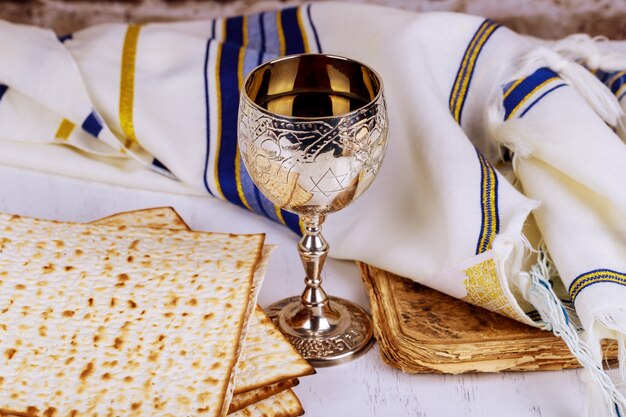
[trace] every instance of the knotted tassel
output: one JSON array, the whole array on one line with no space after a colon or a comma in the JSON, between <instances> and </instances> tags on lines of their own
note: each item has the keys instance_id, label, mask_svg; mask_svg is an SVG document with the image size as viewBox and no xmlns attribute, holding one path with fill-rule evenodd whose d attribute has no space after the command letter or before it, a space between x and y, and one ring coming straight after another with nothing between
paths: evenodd
<instances>
[{"instance_id":1,"label":"knotted tassel","mask_svg":"<svg viewBox=\"0 0 626 417\"><path fill-rule=\"evenodd\" d=\"M614 310L610 311L597 313L594 318L597 324L598 324L611 332L618 343L618 358L621 383L623 385L626 381L626 311L622 310L617 311ZM595 340L595 343L600 344L601 340Z\"/></svg>"},{"instance_id":2,"label":"knotted tassel","mask_svg":"<svg viewBox=\"0 0 626 417\"><path fill-rule=\"evenodd\" d=\"M574 34L552 44L550 48L564 57L573 61L579 62L591 71L601 70L605 72L614 72L626 70L626 54L609 51L603 51L601 47L602 43L607 42L607 38L602 36L594 37L584 34ZM624 118L620 118L616 126L618 135L626 142L626 127Z\"/></svg>"},{"instance_id":3,"label":"knotted tassel","mask_svg":"<svg viewBox=\"0 0 626 417\"><path fill-rule=\"evenodd\" d=\"M551 287L549 281L550 273L547 252L543 249L539 254L537 263L531 267L530 272L521 272L519 275L521 283L520 287L523 291L523 297L537 309L543 321L545 330L551 331L557 336L563 339L571 352L585 369L585 378L589 381L585 384L586 394L586 413L588 417L626 416L626 401L613 382L601 367L601 354L599 358L598 350L591 347L581 339L574 324L570 320L564 307Z\"/></svg>"},{"instance_id":4,"label":"knotted tassel","mask_svg":"<svg viewBox=\"0 0 626 417\"><path fill-rule=\"evenodd\" d=\"M621 71L626 69L626 55L621 53L602 51L599 45L609 40L605 37L600 36L596 37L592 37L586 34L574 34L553 43L550 48L567 59L581 63L591 71L601 70L606 71Z\"/></svg>"}]
</instances>

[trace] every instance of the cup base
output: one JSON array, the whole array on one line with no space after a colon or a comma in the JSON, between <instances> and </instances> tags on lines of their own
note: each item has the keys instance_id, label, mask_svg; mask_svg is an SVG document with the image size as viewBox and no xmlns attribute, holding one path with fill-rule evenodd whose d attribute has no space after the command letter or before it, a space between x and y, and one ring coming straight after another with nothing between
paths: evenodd
<instances>
[{"instance_id":1,"label":"cup base","mask_svg":"<svg viewBox=\"0 0 626 417\"><path fill-rule=\"evenodd\" d=\"M328 367L348 362L357 358L367 352L374 342L372 322L368 313L359 306L350 301L337 297L329 297L329 303L323 307L307 307L303 305L300 297L294 296L282 300L269 306L266 310L267 314L303 357L315 367Z\"/></svg>"}]
</instances>

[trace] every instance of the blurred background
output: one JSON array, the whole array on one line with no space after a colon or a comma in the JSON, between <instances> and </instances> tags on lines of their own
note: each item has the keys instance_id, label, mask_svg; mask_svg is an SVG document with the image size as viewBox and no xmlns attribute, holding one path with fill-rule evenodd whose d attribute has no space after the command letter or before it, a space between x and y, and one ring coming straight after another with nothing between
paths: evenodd
<instances>
[{"instance_id":1,"label":"blurred background","mask_svg":"<svg viewBox=\"0 0 626 417\"><path fill-rule=\"evenodd\" d=\"M199 19L269 10L284 6L304 3L296 0L281 1L273 0L256 1L250 0L118 0L114 1L100 0L0 0L0 18L16 22L33 24L54 29L59 36L96 23L115 22L136 22ZM384 5L418 12L437 11L462 12L489 17L519 32L550 39L561 37L571 33L584 32L593 35L603 35L615 39L626 39L626 0L351 0L352 2Z\"/></svg>"}]
</instances>

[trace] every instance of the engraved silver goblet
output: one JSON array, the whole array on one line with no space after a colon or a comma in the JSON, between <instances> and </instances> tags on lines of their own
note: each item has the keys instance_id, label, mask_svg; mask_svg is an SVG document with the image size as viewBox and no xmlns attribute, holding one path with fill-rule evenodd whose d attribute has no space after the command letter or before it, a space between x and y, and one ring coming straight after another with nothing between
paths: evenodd
<instances>
[{"instance_id":1,"label":"engraved silver goblet","mask_svg":"<svg viewBox=\"0 0 626 417\"><path fill-rule=\"evenodd\" d=\"M323 54L303 54L280 58L259 66L248 75L242 89L239 112L238 141L244 163L255 184L276 206L300 215L303 236L297 247L305 270L305 289L300 297L290 297L271 306L268 313L303 356L315 366L329 366L353 359L365 352L373 343L371 319L361 307L347 300L328 296L322 288L321 270L330 247L320 232L326 215L344 208L362 194L371 184L380 168L386 150L388 122L381 78L368 66L346 58Z\"/></svg>"}]
</instances>

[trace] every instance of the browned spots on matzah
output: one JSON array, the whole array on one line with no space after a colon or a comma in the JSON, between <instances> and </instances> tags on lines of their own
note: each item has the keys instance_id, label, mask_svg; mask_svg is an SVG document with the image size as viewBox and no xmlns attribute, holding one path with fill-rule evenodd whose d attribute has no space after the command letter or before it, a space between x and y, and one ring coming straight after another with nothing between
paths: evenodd
<instances>
[{"instance_id":1,"label":"browned spots on matzah","mask_svg":"<svg viewBox=\"0 0 626 417\"><path fill-rule=\"evenodd\" d=\"M176 307L178 303L179 299L179 297L175 295L170 295L168 304L166 304L170 307Z\"/></svg>"},{"instance_id":2,"label":"browned spots on matzah","mask_svg":"<svg viewBox=\"0 0 626 417\"><path fill-rule=\"evenodd\" d=\"M86 379L88 377L92 374L94 369L94 365L93 362L89 362L80 374L79 377L82 380Z\"/></svg>"},{"instance_id":3,"label":"browned spots on matzah","mask_svg":"<svg viewBox=\"0 0 626 417\"><path fill-rule=\"evenodd\" d=\"M46 417L55 417L53 416L57 413L57 409L54 407L49 407L44 411L43 416Z\"/></svg>"},{"instance_id":4,"label":"browned spots on matzah","mask_svg":"<svg viewBox=\"0 0 626 417\"><path fill-rule=\"evenodd\" d=\"M210 377L203 379L203 382L210 386L214 386L218 385L220 381L214 378Z\"/></svg>"},{"instance_id":5,"label":"browned spots on matzah","mask_svg":"<svg viewBox=\"0 0 626 417\"><path fill-rule=\"evenodd\" d=\"M13 358L17 351L17 350L13 348L8 348L10 349L6 349L4 353L6 357L10 360Z\"/></svg>"},{"instance_id":6,"label":"browned spots on matzah","mask_svg":"<svg viewBox=\"0 0 626 417\"><path fill-rule=\"evenodd\" d=\"M116 337L114 341L113 347L118 350L121 349L121 348L124 342L122 337Z\"/></svg>"}]
</instances>

